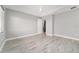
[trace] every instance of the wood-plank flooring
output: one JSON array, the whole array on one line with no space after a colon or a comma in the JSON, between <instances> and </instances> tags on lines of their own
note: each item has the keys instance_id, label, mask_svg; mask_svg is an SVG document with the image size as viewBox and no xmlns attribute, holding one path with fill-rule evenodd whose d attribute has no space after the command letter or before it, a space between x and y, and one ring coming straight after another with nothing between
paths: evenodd
<instances>
[{"instance_id":1,"label":"wood-plank flooring","mask_svg":"<svg viewBox=\"0 0 79 59\"><path fill-rule=\"evenodd\" d=\"M46 36L42 34L38 35L37 35L29 37L19 38L21 39L8 40L5 44L2 50L2 53L78 53L79 51L79 41L74 40L70 39L63 38L54 36L53 37L51 36Z\"/></svg>"}]
</instances>

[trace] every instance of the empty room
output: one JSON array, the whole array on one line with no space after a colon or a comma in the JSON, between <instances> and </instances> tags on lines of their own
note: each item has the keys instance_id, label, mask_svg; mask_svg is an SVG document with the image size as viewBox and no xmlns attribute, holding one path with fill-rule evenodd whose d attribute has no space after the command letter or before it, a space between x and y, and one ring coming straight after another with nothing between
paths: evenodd
<instances>
[{"instance_id":1,"label":"empty room","mask_svg":"<svg viewBox=\"0 0 79 59\"><path fill-rule=\"evenodd\" d=\"M78 53L79 51L79 6L77 5L1 5L0 8L0 53Z\"/></svg>"}]
</instances>

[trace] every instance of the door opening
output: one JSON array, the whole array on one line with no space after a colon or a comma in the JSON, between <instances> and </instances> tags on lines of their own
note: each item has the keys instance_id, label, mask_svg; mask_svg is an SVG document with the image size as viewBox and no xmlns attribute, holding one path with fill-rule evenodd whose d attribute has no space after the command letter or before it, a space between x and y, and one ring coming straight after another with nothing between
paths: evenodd
<instances>
[{"instance_id":1,"label":"door opening","mask_svg":"<svg viewBox=\"0 0 79 59\"><path fill-rule=\"evenodd\" d=\"M46 34L46 20L44 20L43 29L43 33Z\"/></svg>"}]
</instances>

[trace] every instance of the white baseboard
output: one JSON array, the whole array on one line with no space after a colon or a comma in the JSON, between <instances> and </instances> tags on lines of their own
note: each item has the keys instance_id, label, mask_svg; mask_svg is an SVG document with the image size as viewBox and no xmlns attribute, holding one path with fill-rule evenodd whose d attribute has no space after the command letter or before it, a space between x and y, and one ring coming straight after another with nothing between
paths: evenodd
<instances>
[{"instance_id":1,"label":"white baseboard","mask_svg":"<svg viewBox=\"0 0 79 59\"><path fill-rule=\"evenodd\" d=\"M36 34L31 34L18 37L10 38L7 39L3 41L3 42L0 47L0 53L2 51L3 47L6 42L6 41L15 39L20 38L32 36L37 35L42 33L34 33Z\"/></svg>"},{"instance_id":2,"label":"white baseboard","mask_svg":"<svg viewBox=\"0 0 79 59\"><path fill-rule=\"evenodd\" d=\"M0 53L2 51L3 47L5 44L7 40L4 40L0 47Z\"/></svg>"},{"instance_id":3,"label":"white baseboard","mask_svg":"<svg viewBox=\"0 0 79 59\"><path fill-rule=\"evenodd\" d=\"M4 41L1 46L0 48L0 52L1 52L4 45L6 41L15 39L20 38L32 36L37 35L42 33L34 33L36 34L31 34L18 37L11 38L4 40ZM48 36L56 36L66 38L68 39L79 40L78 38L71 37L62 35L56 34L52 35L54 34L45 34Z\"/></svg>"},{"instance_id":4,"label":"white baseboard","mask_svg":"<svg viewBox=\"0 0 79 59\"><path fill-rule=\"evenodd\" d=\"M6 39L8 40L11 40L20 38L32 36L37 35L42 33L33 33L35 34L30 34L18 37L10 38Z\"/></svg>"},{"instance_id":5,"label":"white baseboard","mask_svg":"<svg viewBox=\"0 0 79 59\"><path fill-rule=\"evenodd\" d=\"M56 34L54 34L54 36L63 37L64 38L76 40L79 40L78 38L71 37L62 35Z\"/></svg>"}]
</instances>

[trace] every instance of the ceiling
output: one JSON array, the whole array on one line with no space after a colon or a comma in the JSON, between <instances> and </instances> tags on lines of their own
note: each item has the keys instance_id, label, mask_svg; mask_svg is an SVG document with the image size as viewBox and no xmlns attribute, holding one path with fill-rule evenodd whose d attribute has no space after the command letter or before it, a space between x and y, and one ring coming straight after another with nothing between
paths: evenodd
<instances>
[{"instance_id":1,"label":"ceiling","mask_svg":"<svg viewBox=\"0 0 79 59\"><path fill-rule=\"evenodd\" d=\"M58 14L66 11L69 11L71 7L74 7L71 5L67 6L69 5L4 5L3 7L14 10L26 13L36 16L39 16L40 17L53 14L54 16L54 14ZM79 9L79 6L77 6L78 7Z\"/></svg>"}]
</instances>

